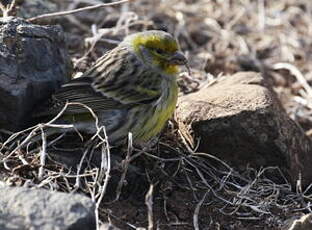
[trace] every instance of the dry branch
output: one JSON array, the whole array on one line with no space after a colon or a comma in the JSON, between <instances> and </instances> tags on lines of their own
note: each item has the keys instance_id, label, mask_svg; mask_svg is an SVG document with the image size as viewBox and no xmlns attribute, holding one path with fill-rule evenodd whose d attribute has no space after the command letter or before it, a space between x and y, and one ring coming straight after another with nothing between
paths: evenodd
<instances>
[{"instance_id":1,"label":"dry branch","mask_svg":"<svg viewBox=\"0 0 312 230\"><path fill-rule=\"evenodd\" d=\"M135 0L123 0L115 2L99 4L92 6L85 7L77 9L65 11L52 13L44 14L34 17L27 19L27 21L32 22L42 19L45 19L50 18L63 16L77 13L90 10L98 9L104 7L116 6L121 4L129 2Z\"/></svg>"}]
</instances>

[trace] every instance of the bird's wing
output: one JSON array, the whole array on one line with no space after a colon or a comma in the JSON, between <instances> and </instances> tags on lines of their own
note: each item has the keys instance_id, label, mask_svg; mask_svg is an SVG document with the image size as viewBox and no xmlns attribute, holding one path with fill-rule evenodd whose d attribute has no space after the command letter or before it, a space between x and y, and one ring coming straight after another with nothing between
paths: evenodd
<instances>
[{"instance_id":1,"label":"bird's wing","mask_svg":"<svg viewBox=\"0 0 312 230\"><path fill-rule=\"evenodd\" d=\"M144 70L133 70L133 68L140 68L140 66L132 66L132 64L137 65L137 64L129 62L135 62L134 58L129 56L123 49L119 50L114 49L114 50L100 58L94 66L82 76L79 78L73 79L69 82L63 85L52 97L49 103L50 106L37 114L38 116L56 114L60 112L67 102L70 103L80 103L85 105L92 109L94 112L99 111L125 108L128 106L133 106L136 104L146 104L158 99L161 93L158 88L145 87L141 87L137 84L133 84L140 74L144 74ZM89 112L86 108L80 105L71 105L66 109L65 114L75 114Z\"/></svg>"},{"instance_id":2,"label":"bird's wing","mask_svg":"<svg viewBox=\"0 0 312 230\"><path fill-rule=\"evenodd\" d=\"M147 103L146 102L160 98L161 92L161 78L160 74L148 68L140 61L136 55L131 52L130 53L126 47L117 47L107 54L100 58L94 66L83 75L93 79L92 86L94 90L109 98L112 98L123 104Z\"/></svg>"}]
</instances>

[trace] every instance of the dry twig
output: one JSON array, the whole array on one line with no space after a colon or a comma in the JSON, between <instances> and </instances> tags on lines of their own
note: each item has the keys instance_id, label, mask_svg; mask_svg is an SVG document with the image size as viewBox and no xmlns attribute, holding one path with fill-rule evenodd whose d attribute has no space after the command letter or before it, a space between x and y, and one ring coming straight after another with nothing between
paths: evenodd
<instances>
[{"instance_id":1,"label":"dry twig","mask_svg":"<svg viewBox=\"0 0 312 230\"><path fill-rule=\"evenodd\" d=\"M27 19L27 21L32 22L36 21L40 19L45 19L50 18L63 16L77 13L90 10L98 9L104 7L116 6L121 4L129 2L135 0L120 0L120 1L109 3L104 3L92 6L85 7L77 9L60 12L50 13L41 15Z\"/></svg>"}]
</instances>

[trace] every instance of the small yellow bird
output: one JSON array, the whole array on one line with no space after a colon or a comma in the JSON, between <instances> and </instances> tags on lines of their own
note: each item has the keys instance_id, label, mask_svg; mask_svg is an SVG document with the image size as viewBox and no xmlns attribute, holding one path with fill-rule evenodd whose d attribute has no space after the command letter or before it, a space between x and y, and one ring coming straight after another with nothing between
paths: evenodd
<instances>
[{"instance_id":1,"label":"small yellow bird","mask_svg":"<svg viewBox=\"0 0 312 230\"><path fill-rule=\"evenodd\" d=\"M35 115L40 116L55 115L59 113L67 102L81 103L92 109L98 118L100 126L105 126L109 143L113 145L119 145L124 144L127 139L129 131L132 133L134 142L139 144L147 142L153 137L160 133L168 119L172 116L176 106L178 92L178 88L176 80L179 65L187 65L187 61L185 57L181 52L177 41L169 33L162 31L153 30L137 33L127 36L118 46L101 57L97 61L94 65L80 77L72 80L61 87L52 97L45 109ZM96 129L93 118L87 109L81 106L71 104L63 114L62 119L75 125L75 128L82 132L95 133Z\"/></svg>"}]
</instances>

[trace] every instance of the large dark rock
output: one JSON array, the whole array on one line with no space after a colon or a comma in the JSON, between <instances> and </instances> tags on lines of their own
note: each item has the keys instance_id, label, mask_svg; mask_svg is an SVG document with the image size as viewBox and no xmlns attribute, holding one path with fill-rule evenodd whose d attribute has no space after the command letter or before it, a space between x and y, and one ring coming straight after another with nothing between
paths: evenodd
<instances>
[{"instance_id":1,"label":"large dark rock","mask_svg":"<svg viewBox=\"0 0 312 230\"><path fill-rule=\"evenodd\" d=\"M308 138L300 127L292 120L288 116L281 106L274 93L267 85L261 75L253 72L243 72L223 78L214 84L195 93L184 96L179 99L177 111L177 118L180 123L190 127L196 136L201 138L198 151L214 154L236 168L244 169L248 164L258 168L262 166L279 166L289 178L294 186L301 173L303 181L302 182L306 185L312 182L312 172L311 168L312 160L312 146L311 139Z\"/></svg>"},{"instance_id":2,"label":"large dark rock","mask_svg":"<svg viewBox=\"0 0 312 230\"><path fill-rule=\"evenodd\" d=\"M19 18L8 17L10 18L0 18L0 114L0 128L15 131L24 128L30 118L30 112L36 104L48 97L63 83L71 76L71 63L67 52L65 38L62 29L58 26L40 26L31 24Z\"/></svg>"},{"instance_id":3,"label":"large dark rock","mask_svg":"<svg viewBox=\"0 0 312 230\"><path fill-rule=\"evenodd\" d=\"M32 189L17 187L8 187L0 187L0 229L3 230L22 229L47 230L55 229L70 230L92 230L96 229L95 222L95 204L88 198L81 195L77 195L54 192L38 189Z\"/></svg>"}]
</instances>

